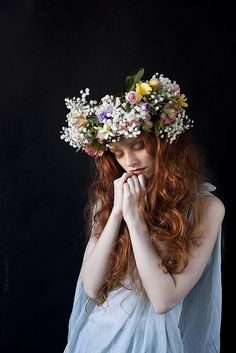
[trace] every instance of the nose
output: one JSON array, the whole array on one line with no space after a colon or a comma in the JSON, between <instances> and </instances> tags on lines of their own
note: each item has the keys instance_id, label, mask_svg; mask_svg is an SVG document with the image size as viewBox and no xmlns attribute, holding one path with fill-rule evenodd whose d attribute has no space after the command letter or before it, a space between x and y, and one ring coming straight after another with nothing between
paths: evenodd
<instances>
[{"instance_id":1,"label":"nose","mask_svg":"<svg viewBox=\"0 0 236 353\"><path fill-rule=\"evenodd\" d=\"M139 162L137 156L136 157L135 153L131 152L127 152L125 160L127 167L131 168L132 167L138 166Z\"/></svg>"}]
</instances>

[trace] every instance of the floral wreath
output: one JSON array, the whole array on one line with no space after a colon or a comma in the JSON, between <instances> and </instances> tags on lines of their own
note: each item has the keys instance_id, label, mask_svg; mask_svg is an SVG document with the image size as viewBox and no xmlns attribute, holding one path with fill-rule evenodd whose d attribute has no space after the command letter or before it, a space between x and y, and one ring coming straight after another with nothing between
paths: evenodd
<instances>
[{"instance_id":1,"label":"floral wreath","mask_svg":"<svg viewBox=\"0 0 236 353\"><path fill-rule=\"evenodd\" d=\"M169 143L172 143L178 135L192 127L194 121L189 119L185 112L184 108L188 107L185 94L181 94L179 85L175 82L158 73L154 74L150 80L140 81L144 73L144 68L140 68L133 72L126 78L124 88L119 96L109 95L105 95L98 103L95 99L87 101L86 97L89 96L89 88L80 91L81 98L65 98L65 102L66 106L70 111L66 116L67 127L62 127L61 138L67 142L78 151L81 149L91 156L95 157L101 156L111 143L119 141L122 137L129 138L137 137L143 131L149 132L153 131L162 138L166 138Z\"/></svg>"}]
</instances>

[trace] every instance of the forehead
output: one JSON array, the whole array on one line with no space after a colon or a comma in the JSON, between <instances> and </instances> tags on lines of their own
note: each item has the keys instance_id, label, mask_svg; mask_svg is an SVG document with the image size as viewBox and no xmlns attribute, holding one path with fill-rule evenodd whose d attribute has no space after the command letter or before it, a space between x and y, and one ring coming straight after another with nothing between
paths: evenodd
<instances>
[{"instance_id":1,"label":"forehead","mask_svg":"<svg viewBox=\"0 0 236 353\"><path fill-rule=\"evenodd\" d=\"M133 144L133 143L141 140L141 137L139 136L131 138L123 138L118 142L112 143L110 149L114 149L122 147L128 147Z\"/></svg>"}]
</instances>

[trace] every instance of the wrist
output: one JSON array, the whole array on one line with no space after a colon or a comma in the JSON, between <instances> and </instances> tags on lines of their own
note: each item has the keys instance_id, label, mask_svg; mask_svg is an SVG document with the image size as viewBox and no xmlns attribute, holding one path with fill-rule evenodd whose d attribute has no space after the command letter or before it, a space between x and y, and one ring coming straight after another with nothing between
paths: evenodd
<instances>
[{"instance_id":1,"label":"wrist","mask_svg":"<svg viewBox=\"0 0 236 353\"><path fill-rule=\"evenodd\" d=\"M123 216L123 215L122 211L118 210L117 211L114 207L111 212L111 216L112 216L118 219L122 220Z\"/></svg>"},{"instance_id":2,"label":"wrist","mask_svg":"<svg viewBox=\"0 0 236 353\"><path fill-rule=\"evenodd\" d=\"M136 213L134 214L123 218L128 226L129 227L135 228L146 227L146 223L143 216L138 213Z\"/></svg>"}]
</instances>

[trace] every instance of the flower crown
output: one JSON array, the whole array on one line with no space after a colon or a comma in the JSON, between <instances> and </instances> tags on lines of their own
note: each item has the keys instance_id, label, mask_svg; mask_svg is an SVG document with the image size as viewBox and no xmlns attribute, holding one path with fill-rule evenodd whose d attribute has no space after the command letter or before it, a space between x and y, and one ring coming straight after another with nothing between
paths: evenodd
<instances>
[{"instance_id":1,"label":"flower crown","mask_svg":"<svg viewBox=\"0 0 236 353\"><path fill-rule=\"evenodd\" d=\"M65 98L65 102L66 106L70 111L66 116L67 127L62 127L61 137L79 152L80 148L92 157L101 156L111 143L119 141L123 137L128 138L137 137L143 131L149 132L153 131L162 138L166 137L168 142L172 143L179 134L193 126L194 121L189 119L185 112L185 107L188 107L185 94L181 94L179 85L175 82L158 74L154 74L150 80L140 81L144 73L144 69L140 68L133 72L126 78L124 88L119 96L107 95L102 98L99 103L95 100L87 101L86 96L89 96L89 88L80 91L81 98Z\"/></svg>"}]
</instances>

